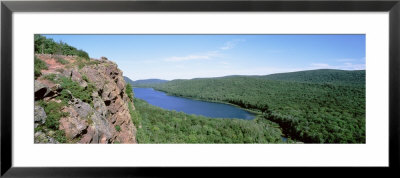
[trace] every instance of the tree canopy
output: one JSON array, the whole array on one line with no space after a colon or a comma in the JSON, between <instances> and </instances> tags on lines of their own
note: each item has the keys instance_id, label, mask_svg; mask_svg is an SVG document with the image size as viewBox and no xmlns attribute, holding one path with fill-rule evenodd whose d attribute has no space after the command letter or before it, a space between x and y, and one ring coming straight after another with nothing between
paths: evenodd
<instances>
[{"instance_id":1,"label":"tree canopy","mask_svg":"<svg viewBox=\"0 0 400 178\"><path fill-rule=\"evenodd\" d=\"M312 143L365 143L365 71L316 70L311 72L307 71L291 75L287 74L269 76L234 76L214 78L209 78L185 80L175 80L160 84L149 85L149 86L172 95L218 102L225 102L237 105L244 108L257 110L263 112L265 119L278 123L282 128L284 133L295 139L305 142Z\"/></svg>"},{"instance_id":2,"label":"tree canopy","mask_svg":"<svg viewBox=\"0 0 400 178\"><path fill-rule=\"evenodd\" d=\"M34 37L34 47L35 53L47 54L66 55L73 55L82 57L86 59L90 59L88 53L82 50L69 45L67 43L60 41L61 42L56 42L52 39L39 34L35 34Z\"/></svg>"}]
</instances>

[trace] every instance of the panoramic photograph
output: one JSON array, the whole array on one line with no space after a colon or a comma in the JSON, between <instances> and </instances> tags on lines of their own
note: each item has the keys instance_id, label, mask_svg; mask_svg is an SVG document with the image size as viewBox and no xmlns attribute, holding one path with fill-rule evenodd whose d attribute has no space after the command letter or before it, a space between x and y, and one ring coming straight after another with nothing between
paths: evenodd
<instances>
[{"instance_id":1,"label":"panoramic photograph","mask_svg":"<svg viewBox=\"0 0 400 178\"><path fill-rule=\"evenodd\" d=\"M365 34L359 34L256 34L162 34L84 34L34 34L34 137L34 144L245 144L366 144L366 139L366 58Z\"/></svg>"}]
</instances>

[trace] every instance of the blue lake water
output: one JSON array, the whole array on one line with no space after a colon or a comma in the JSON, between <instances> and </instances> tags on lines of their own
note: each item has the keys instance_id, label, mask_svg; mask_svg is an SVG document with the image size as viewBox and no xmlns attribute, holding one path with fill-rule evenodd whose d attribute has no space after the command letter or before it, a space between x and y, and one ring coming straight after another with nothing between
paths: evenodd
<instances>
[{"instance_id":1,"label":"blue lake water","mask_svg":"<svg viewBox=\"0 0 400 178\"><path fill-rule=\"evenodd\" d=\"M238 107L226 104L217 103L202 101L194 100L186 98L179 97L167 95L166 93L149 88L134 88L134 97L144 100L150 104L165 109L170 110L174 110L179 112L183 112L189 114L201 115L209 117L218 118L236 118L248 120L254 119L255 115L249 112Z\"/></svg>"}]
</instances>

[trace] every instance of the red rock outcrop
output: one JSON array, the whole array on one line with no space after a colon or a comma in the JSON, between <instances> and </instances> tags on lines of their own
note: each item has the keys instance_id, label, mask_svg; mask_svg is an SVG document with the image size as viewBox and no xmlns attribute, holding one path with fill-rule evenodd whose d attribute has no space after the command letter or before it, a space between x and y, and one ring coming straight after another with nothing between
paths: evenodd
<instances>
[{"instance_id":1,"label":"red rock outcrop","mask_svg":"<svg viewBox=\"0 0 400 178\"><path fill-rule=\"evenodd\" d=\"M42 76L35 80L35 100L51 101L57 101L57 96L60 96L64 89L69 96L68 104L62 108L62 112L69 113L59 119L59 130L64 131L65 136L69 143L136 143L136 128L132 121L128 106L128 102L132 102L128 97L122 72L114 62L102 58L101 60L92 59L81 66L75 65L76 58L69 56L57 56L57 58L62 57L70 63L65 66L56 62L51 55L38 55L36 56L46 62L48 66L48 70L41 71L45 75L54 74L56 78L66 77L79 84L80 87L87 88L89 84L95 87L91 95L91 103L85 102L75 96L67 89L62 87L56 82L48 80ZM35 134L35 143L51 142L50 139L49 131L43 130ZM44 110L36 104L35 112ZM49 138L49 140L43 140L43 138ZM39 124L35 123L35 127Z\"/></svg>"}]
</instances>

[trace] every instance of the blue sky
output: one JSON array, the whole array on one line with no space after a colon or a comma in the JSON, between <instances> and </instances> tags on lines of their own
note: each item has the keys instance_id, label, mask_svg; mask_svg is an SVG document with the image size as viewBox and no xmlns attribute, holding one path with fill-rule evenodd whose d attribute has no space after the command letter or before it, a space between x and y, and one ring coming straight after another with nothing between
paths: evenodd
<instances>
[{"instance_id":1,"label":"blue sky","mask_svg":"<svg viewBox=\"0 0 400 178\"><path fill-rule=\"evenodd\" d=\"M103 56L117 63L123 74L133 80L154 78L171 80L172 79L185 79L209 77L217 77L231 75L265 75L275 73L317 69L329 69L358 70L365 69L365 35L45 35L46 37L65 42L77 48L87 51L92 58L99 58Z\"/></svg>"}]
</instances>

